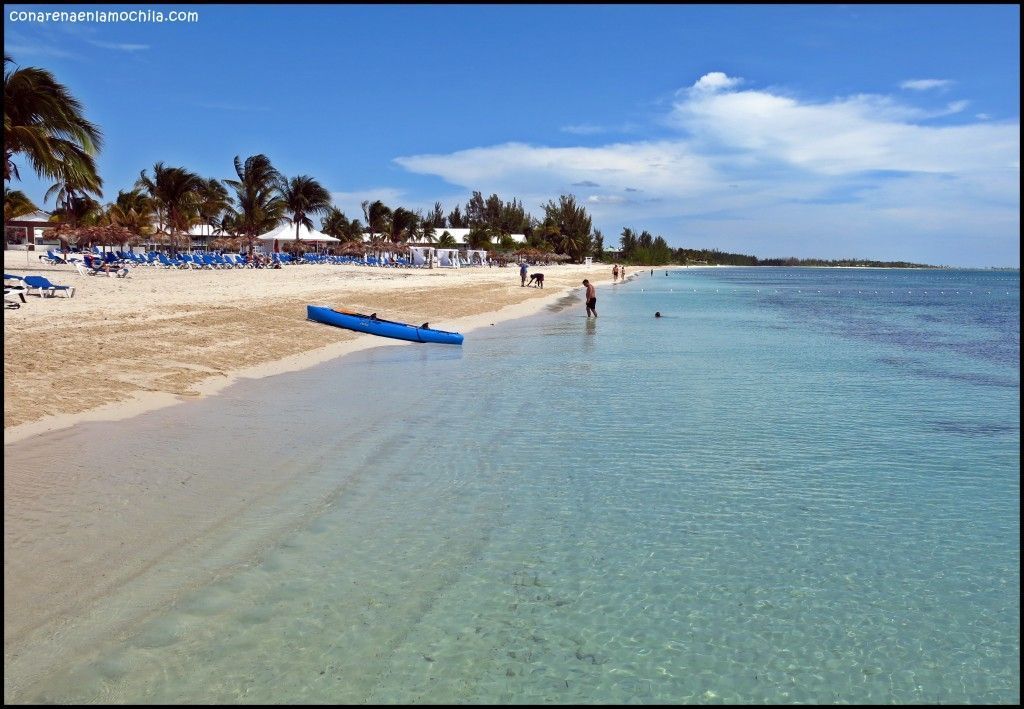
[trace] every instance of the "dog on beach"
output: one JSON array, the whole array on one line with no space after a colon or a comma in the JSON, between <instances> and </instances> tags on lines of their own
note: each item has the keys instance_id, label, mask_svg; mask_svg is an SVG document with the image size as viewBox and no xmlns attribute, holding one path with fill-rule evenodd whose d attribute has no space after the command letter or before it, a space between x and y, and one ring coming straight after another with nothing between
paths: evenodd
<instances>
[{"instance_id":1,"label":"dog on beach","mask_svg":"<svg viewBox=\"0 0 1024 709\"><path fill-rule=\"evenodd\" d=\"M543 288L544 278L544 273L535 273L530 275L529 285L534 286L539 288Z\"/></svg>"}]
</instances>

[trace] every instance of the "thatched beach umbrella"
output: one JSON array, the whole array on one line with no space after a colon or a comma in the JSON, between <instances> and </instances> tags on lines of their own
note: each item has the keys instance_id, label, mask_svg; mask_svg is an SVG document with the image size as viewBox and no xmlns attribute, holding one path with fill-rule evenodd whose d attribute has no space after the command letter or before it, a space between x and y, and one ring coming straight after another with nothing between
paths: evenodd
<instances>
[{"instance_id":1,"label":"thatched beach umbrella","mask_svg":"<svg viewBox=\"0 0 1024 709\"><path fill-rule=\"evenodd\" d=\"M365 244L358 242L352 241L343 243L336 248L337 252L342 255L352 256L357 255L362 256L367 249Z\"/></svg>"},{"instance_id":2,"label":"thatched beach umbrella","mask_svg":"<svg viewBox=\"0 0 1024 709\"><path fill-rule=\"evenodd\" d=\"M115 244L120 245L133 242L138 238L136 234L126 227L114 225L90 226L73 227L62 225L55 230L57 236L79 247L95 245L110 246Z\"/></svg>"},{"instance_id":3,"label":"thatched beach umbrella","mask_svg":"<svg viewBox=\"0 0 1024 709\"><path fill-rule=\"evenodd\" d=\"M243 244L243 239L236 237L218 237L211 242L211 246L216 249L223 251L240 251Z\"/></svg>"}]
</instances>

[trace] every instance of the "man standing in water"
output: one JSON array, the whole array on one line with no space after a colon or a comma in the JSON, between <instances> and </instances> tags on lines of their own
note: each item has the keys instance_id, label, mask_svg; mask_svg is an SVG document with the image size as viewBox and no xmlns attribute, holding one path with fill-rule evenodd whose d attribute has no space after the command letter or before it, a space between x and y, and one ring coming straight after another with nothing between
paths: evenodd
<instances>
[{"instance_id":1,"label":"man standing in water","mask_svg":"<svg viewBox=\"0 0 1024 709\"><path fill-rule=\"evenodd\" d=\"M586 300L587 315L588 319L592 313L595 318L597 317L596 308L596 288L590 283L588 279L584 279L582 283L586 288L586 292L585 296Z\"/></svg>"}]
</instances>

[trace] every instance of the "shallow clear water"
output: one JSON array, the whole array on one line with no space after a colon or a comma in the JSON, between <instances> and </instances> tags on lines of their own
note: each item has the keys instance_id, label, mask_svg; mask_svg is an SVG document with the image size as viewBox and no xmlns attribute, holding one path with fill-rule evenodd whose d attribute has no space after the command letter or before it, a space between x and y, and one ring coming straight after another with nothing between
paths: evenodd
<instances>
[{"instance_id":1,"label":"shallow clear water","mask_svg":"<svg viewBox=\"0 0 1024 709\"><path fill-rule=\"evenodd\" d=\"M355 355L305 371L237 385L225 396L157 412L120 425L110 436L158 436L187 448L198 466L205 448L248 435L289 445L264 444L257 459L237 445L231 464L305 466L300 487L317 491L319 504L303 508L283 493L268 517L296 504L296 522L255 556L48 678L34 698L52 701L162 702L763 703L791 702L1012 703L1019 701L1019 273L761 268L646 272L628 284L599 287L598 321L587 321L580 299L565 300L565 309L469 334L463 349L404 346ZM131 464L145 467L146 450L139 450ZM188 431L174 425L188 408Z\"/></svg>"}]
</instances>

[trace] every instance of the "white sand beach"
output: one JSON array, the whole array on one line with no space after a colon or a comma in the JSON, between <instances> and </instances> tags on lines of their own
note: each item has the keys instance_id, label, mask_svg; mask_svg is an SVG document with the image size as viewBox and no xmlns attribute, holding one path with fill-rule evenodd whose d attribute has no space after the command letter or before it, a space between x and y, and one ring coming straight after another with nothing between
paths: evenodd
<instances>
[{"instance_id":1,"label":"white sand beach","mask_svg":"<svg viewBox=\"0 0 1024 709\"><path fill-rule=\"evenodd\" d=\"M428 322L437 328L464 331L532 313L589 279L599 285L612 280L610 265L555 265L530 268L546 275L545 288L521 287L517 268L391 269L345 265L295 265L276 270L183 271L141 266L131 269L128 278L80 275L72 266L41 264L35 254L11 250L5 253L5 273L46 276L51 282L75 287L74 297L41 298L32 294L20 309L4 311L5 444L87 420L119 419L150 409L213 393L239 377L255 377L302 368L358 349L390 344L388 340L309 322L304 315L307 303L379 313L390 320Z\"/></svg>"}]
</instances>

